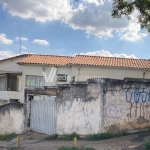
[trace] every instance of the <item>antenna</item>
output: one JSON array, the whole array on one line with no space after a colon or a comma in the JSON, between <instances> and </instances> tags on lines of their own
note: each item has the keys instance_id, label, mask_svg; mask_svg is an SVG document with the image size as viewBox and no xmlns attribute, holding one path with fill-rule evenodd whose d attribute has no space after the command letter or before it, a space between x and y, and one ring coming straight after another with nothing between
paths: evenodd
<instances>
[{"instance_id":1,"label":"antenna","mask_svg":"<svg viewBox=\"0 0 150 150\"><path fill-rule=\"evenodd\" d=\"M22 45L26 45L23 43L22 44L21 33L19 30L19 35L18 40L20 41L16 42L13 42L20 45L19 50L19 54L21 54L22 46Z\"/></svg>"}]
</instances>

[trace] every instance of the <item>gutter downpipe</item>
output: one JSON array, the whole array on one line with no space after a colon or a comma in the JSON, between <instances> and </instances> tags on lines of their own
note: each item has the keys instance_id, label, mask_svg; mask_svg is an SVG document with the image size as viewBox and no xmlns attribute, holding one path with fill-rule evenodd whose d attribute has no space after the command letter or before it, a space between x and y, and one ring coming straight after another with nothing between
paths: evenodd
<instances>
[{"instance_id":1,"label":"gutter downpipe","mask_svg":"<svg viewBox=\"0 0 150 150\"><path fill-rule=\"evenodd\" d=\"M143 79L145 79L146 70L147 72L150 68L147 69L146 68L143 72Z\"/></svg>"}]
</instances>

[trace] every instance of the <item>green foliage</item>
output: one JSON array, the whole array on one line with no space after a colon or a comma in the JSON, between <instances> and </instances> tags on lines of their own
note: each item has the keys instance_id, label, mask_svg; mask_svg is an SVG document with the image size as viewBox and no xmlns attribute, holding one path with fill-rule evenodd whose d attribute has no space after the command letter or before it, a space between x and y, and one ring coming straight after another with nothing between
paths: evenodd
<instances>
[{"instance_id":1,"label":"green foliage","mask_svg":"<svg viewBox=\"0 0 150 150\"><path fill-rule=\"evenodd\" d=\"M106 139L112 138L112 134L108 133L103 133L101 134L91 134L84 137L85 140L95 140L93 141Z\"/></svg>"},{"instance_id":2,"label":"green foliage","mask_svg":"<svg viewBox=\"0 0 150 150\"><path fill-rule=\"evenodd\" d=\"M77 148L72 146L62 146L57 149L59 150L77 150Z\"/></svg>"},{"instance_id":3,"label":"green foliage","mask_svg":"<svg viewBox=\"0 0 150 150\"><path fill-rule=\"evenodd\" d=\"M71 134L66 134L62 136L62 140L73 140L75 136L76 137L79 139L79 135L78 135L75 133Z\"/></svg>"},{"instance_id":4,"label":"green foliage","mask_svg":"<svg viewBox=\"0 0 150 150\"><path fill-rule=\"evenodd\" d=\"M95 149L91 147L87 147L82 149L80 150L95 150Z\"/></svg>"},{"instance_id":5,"label":"green foliage","mask_svg":"<svg viewBox=\"0 0 150 150\"><path fill-rule=\"evenodd\" d=\"M52 135L50 135L46 137L45 136L45 140L56 140L58 137L58 135L56 134Z\"/></svg>"},{"instance_id":6,"label":"green foliage","mask_svg":"<svg viewBox=\"0 0 150 150\"><path fill-rule=\"evenodd\" d=\"M57 149L59 150L96 150L94 148L90 147L81 148L77 148L72 146L62 146Z\"/></svg>"},{"instance_id":7,"label":"green foliage","mask_svg":"<svg viewBox=\"0 0 150 150\"><path fill-rule=\"evenodd\" d=\"M15 133L10 134L0 135L0 141L8 141L12 139L17 136Z\"/></svg>"},{"instance_id":8,"label":"green foliage","mask_svg":"<svg viewBox=\"0 0 150 150\"><path fill-rule=\"evenodd\" d=\"M150 140L146 140L144 143L144 149L146 150L150 150Z\"/></svg>"},{"instance_id":9,"label":"green foliage","mask_svg":"<svg viewBox=\"0 0 150 150\"><path fill-rule=\"evenodd\" d=\"M86 140L95 140L93 141L99 140L110 139L111 138L123 136L127 135L126 131L122 131L122 132L116 134L106 133L94 134L88 135L83 138Z\"/></svg>"},{"instance_id":10,"label":"green foliage","mask_svg":"<svg viewBox=\"0 0 150 150\"><path fill-rule=\"evenodd\" d=\"M113 18L121 18L121 16L125 15L129 19L130 19L130 15L135 11L133 10L137 10L138 12L138 17L137 15L138 21L141 25L142 28L146 28L148 31L149 33L150 31L150 0L113 0L113 7L112 14Z\"/></svg>"}]
</instances>

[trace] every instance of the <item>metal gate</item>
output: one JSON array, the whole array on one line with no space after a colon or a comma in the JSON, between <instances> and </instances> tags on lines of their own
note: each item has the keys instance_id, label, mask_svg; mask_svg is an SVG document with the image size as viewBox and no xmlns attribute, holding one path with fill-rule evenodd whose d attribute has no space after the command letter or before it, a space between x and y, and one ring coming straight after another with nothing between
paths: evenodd
<instances>
[{"instance_id":1,"label":"metal gate","mask_svg":"<svg viewBox=\"0 0 150 150\"><path fill-rule=\"evenodd\" d=\"M55 134L56 128L56 101L55 103L54 98L47 100L32 100L31 103L31 113L30 126L31 130L42 133L46 134L51 135Z\"/></svg>"}]
</instances>

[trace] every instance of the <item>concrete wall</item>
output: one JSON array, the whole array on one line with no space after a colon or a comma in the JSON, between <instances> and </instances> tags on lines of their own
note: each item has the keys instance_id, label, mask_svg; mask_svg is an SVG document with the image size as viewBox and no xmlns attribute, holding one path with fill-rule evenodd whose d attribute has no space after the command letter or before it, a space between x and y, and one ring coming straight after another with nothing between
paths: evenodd
<instances>
[{"instance_id":1,"label":"concrete wall","mask_svg":"<svg viewBox=\"0 0 150 150\"><path fill-rule=\"evenodd\" d=\"M107 67L91 66L73 66L72 69L72 76L78 77L79 74L79 81L86 81L87 78L93 78L97 77L98 78L102 77L114 79L118 79L131 78L143 78L143 72L146 70L142 69L137 69L133 68L129 69L127 68ZM150 70L147 70L145 73L145 78L149 79L150 77ZM78 78L75 80L78 81ZM78 70L79 67L79 72Z\"/></svg>"},{"instance_id":2,"label":"concrete wall","mask_svg":"<svg viewBox=\"0 0 150 150\"><path fill-rule=\"evenodd\" d=\"M125 130L130 130L141 129L145 128L150 127L150 80L137 79L121 80L108 79L104 79L103 81L97 82L90 81L88 84L75 83L69 88L58 88L57 99L58 106L57 109L57 134L67 134L75 132L81 135L92 134L106 132L114 133Z\"/></svg>"},{"instance_id":3,"label":"concrete wall","mask_svg":"<svg viewBox=\"0 0 150 150\"><path fill-rule=\"evenodd\" d=\"M10 59L7 59L3 61L0 61L0 70L6 71L21 72L22 72L22 66L18 65L17 63L25 57L23 56L14 58Z\"/></svg>"},{"instance_id":4,"label":"concrete wall","mask_svg":"<svg viewBox=\"0 0 150 150\"><path fill-rule=\"evenodd\" d=\"M5 75L1 75L0 78L0 91L4 91L7 90L7 76Z\"/></svg>"},{"instance_id":5,"label":"concrete wall","mask_svg":"<svg viewBox=\"0 0 150 150\"><path fill-rule=\"evenodd\" d=\"M3 100L9 101L11 99L17 99L19 102L24 103L24 93L22 92L8 91L0 91L0 96L1 94L0 99Z\"/></svg>"},{"instance_id":6,"label":"concrete wall","mask_svg":"<svg viewBox=\"0 0 150 150\"><path fill-rule=\"evenodd\" d=\"M105 100L105 107L104 114L105 112L104 125L104 131L107 132L115 132L121 130L130 130L139 129L143 128L150 127L150 81L148 82L140 82L136 81L134 82L113 81L109 82L106 82L105 89L106 89Z\"/></svg>"},{"instance_id":7,"label":"concrete wall","mask_svg":"<svg viewBox=\"0 0 150 150\"><path fill-rule=\"evenodd\" d=\"M0 106L8 103L8 101L4 100L0 100Z\"/></svg>"},{"instance_id":8,"label":"concrete wall","mask_svg":"<svg viewBox=\"0 0 150 150\"><path fill-rule=\"evenodd\" d=\"M58 99L57 118L57 134L67 134L75 132L81 135L83 135L101 132L101 127L102 123L100 114L101 108L101 98L100 94L101 90L101 87L98 82L98 84L93 84L91 83L87 85L72 85L71 88L60 88L58 94Z\"/></svg>"},{"instance_id":9,"label":"concrete wall","mask_svg":"<svg viewBox=\"0 0 150 150\"><path fill-rule=\"evenodd\" d=\"M17 103L11 103L1 106L0 107L0 134L5 134L14 133L19 134L24 132L25 130L25 105Z\"/></svg>"}]
</instances>

